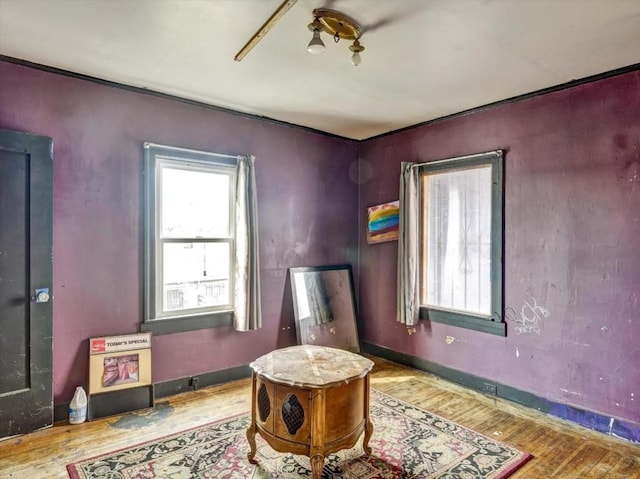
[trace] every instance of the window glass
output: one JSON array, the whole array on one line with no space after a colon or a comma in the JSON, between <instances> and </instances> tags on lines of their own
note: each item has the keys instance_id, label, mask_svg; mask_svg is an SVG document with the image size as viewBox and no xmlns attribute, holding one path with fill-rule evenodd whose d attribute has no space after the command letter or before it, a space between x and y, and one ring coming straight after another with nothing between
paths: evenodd
<instances>
[{"instance_id":1,"label":"window glass","mask_svg":"<svg viewBox=\"0 0 640 479\"><path fill-rule=\"evenodd\" d=\"M425 220L426 246L425 278L423 292L423 302L430 306L491 316L491 165L455 171L431 173L423 176L423 190L425 194L426 216Z\"/></svg>"},{"instance_id":2,"label":"window glass","mask_svg":"<svg viewBox=\"0 0 640 479\"><path fill-rule=\"evenodd\" d=\"M162 206L156 213L157 222L160 226L156 244L156 292L155 317L175 316L189 312L198 313L210 310L231 307L230 281L231 275L231 213L230 206L231 170L215 163L202 163L176 159L161 158L158 163L157 180L157 204Z\"/></svg>"},{"instance_id":3,"label":"window glass","mask_svg":"<svg viewBox=\"0 0 640 479\"><path fill-rule=\"evenodd\" d=\"M163 248L163 279L162 312L174 312L230 304L230 243L192 243L164 243Z\"/></svg>"},{"instance_id":4,"label":"window glass","mask_svg":"<svg viewBox=\"0 0 640 479\"><path fill-rule=\"evenodd\" d=\"M161 200L161 236L166 237L180 238L197 237L227 237L229 233L229 226L230 178L228 174L222 174L199 168L188 169L165 166L161 169L161 183L160 188Z\"/></svg>"}]
</instances>

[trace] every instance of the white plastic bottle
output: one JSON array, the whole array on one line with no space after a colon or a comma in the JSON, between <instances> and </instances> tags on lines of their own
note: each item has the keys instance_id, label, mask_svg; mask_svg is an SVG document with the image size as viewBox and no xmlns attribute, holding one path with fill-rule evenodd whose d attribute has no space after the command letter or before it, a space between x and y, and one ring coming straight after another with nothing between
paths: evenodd
<instances>
[{"instance_id":1,"label":"white plastic bottle","mask_svg":"<svg viewBox=\"0 0 640 479\"><path fill-rule=\"evenodd\" d=\"M86 420L87 410L87 398L86 393L82 386L78 386L76 390L69 406L69 424L78 424L82 423Z\"/></svg>"}]
</instances>

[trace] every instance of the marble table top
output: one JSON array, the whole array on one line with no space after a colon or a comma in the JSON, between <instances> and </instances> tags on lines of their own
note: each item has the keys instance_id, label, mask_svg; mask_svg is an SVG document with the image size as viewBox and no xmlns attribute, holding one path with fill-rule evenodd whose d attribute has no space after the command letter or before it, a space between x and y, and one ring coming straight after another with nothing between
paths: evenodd
<instances>
[{"instance_id":1,"label":"marble table top","mask_svg":"<svg viewBox=\"0 0 640 479\"><path fill-rule=\"evenodd\" d=\"M374 363L368 359L348 351L321 346L311 345L300 345L273 351L260 357L250 364L255 373L271 381L296 387L323 388L345 384L352 380L366 376L373 367Z\"/></svg>"}]
</instances>

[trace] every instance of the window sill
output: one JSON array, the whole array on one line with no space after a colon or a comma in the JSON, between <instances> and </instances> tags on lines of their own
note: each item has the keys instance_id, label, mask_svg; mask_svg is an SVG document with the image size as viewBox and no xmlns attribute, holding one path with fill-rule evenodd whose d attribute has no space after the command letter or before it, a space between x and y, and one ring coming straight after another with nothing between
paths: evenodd
<instances>
[{"instance_id":1,"label":"window sill","mask_svg":"<svg viewBox=\"0 0 640 479\"><path fill-rule=\"evenodd\" d=\"M233 319L233 311L226 311L193 316L176 317L150 320L143 322L140 327L140 332L150 332L154 335L161 335L220 327L231 326Z\"/></svg>"},{"instance_id":2,"label":"window sill","mask_svg":"<svg viewBox=\"0 0 640 479\"><path fill-rule=\"evenodd\" d=\"M441 323L463 328L496 335L501 336L506 336L506 323L502 321L484 318L484 317L470 315L457 312L434 309L432 308L420 307L420 319Z\"/></svg>"}]
</instances>

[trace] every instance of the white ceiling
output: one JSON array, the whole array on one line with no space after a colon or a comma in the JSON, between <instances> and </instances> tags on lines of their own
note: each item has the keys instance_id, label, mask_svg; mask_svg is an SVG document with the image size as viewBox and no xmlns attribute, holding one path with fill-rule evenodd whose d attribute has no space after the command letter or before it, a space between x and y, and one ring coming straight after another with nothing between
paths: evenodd
<instances>
[{"instance_id":1,"label":"white ceiling","mask_svg":"<svg viewBox=\"0 0 640 479\"><path fill-rule=\"evenodd\" d=\"M299 0L241 62L234 61L234 56L283 0L0 0L0 54L7 56L308 127L349 138L362 139L490 103L640 62L640 0ZM313 8L328 7L348 14L364 26L362 64L355 68L350 61L349 41L336 44L325 35L326 52L316 56L306 53Z\"/></svg>"}]
</instances>

